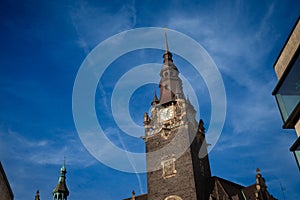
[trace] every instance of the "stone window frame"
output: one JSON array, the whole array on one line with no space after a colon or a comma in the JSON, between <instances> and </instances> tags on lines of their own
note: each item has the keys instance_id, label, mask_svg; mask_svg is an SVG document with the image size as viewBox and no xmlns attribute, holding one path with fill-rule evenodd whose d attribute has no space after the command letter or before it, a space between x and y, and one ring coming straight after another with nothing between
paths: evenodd
<instances>
[{"instance_id":1,"label":"stone window frame","mask_svg":"<svg viewBox=\"0 0 300 200\"><path fill-rule=\"evenodd\" d=\"M162 173L163 171L162 175L164 179L172 177L176 175L177 171L175 167L175 162L176 160L173 156L172 158L166 159L161 162L162 168Z\"/></svg>"}]
</instances>

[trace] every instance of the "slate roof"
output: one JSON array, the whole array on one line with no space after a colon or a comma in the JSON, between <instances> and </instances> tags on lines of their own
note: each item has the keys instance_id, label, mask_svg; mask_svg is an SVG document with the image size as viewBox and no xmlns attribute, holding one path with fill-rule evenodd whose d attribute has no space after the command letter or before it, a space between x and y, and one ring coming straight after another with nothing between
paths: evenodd
<instances>
[{"instance_id":1,"label":"slate roof","mask_svg":"<svg viewBox=\"0 0 300 200\"><path fill-rule=\"evenodd\" d=\"M1 162L0 160L0 177L1 179L1 175L3 179L7 188L9 193L10 193L10 195L12 198L12 200L14 196L8 180L7 178Z\"/></svg>"},{"instance_id":2,"label":"slate roof","mask_svg":"<svg viewBox=\"0 0 300 200\"><path fill-rule=\"evenodd\" d=\"M56 192L69 194L68 187L67 189L66 182L64 181L59 181L54 190L53 189L53 193L57 193Z\"/></svg>"},{"instance_id":3,"label":"slate roof","mask_svg":"<svg viewBox=\"0 0 300 200\"><path fill-rule=\"evenodd\" d=\"M232 196L240 194L242 189L245 188L244 186L237 184L222 178L214 176L215 177L213 177L216 182L217 179L222 186L226 192L229 196Z\"/></svg>"},{"instance_id":4,"label":"slate roof","mask_svg":"<svg viewBox=\"0 0 300 200\"><path fill-rule=\"evenodd\" d=\"M54 194L55 193L63 193L68 196L69 195L69 191L66 184L66 179L65 181L67 170L66 172L65 164L64 164L61 169L60 171L60 175L59 180L57 184L52 193Z\"/></svg>"},{"instance_id":5,"label":"slate roof","mask_svg":"<svg viewBox=\"0 0 300 200\"><path fill-rule=\"evenodd\" d=\"M256 184L253 184L249 186L244 188L242 191L243 195L247 198L245 199L255 199Z\"/></svg>"},{"instance_id":6,"label":"slate roof","mask_svg":"<svg viewBox=\"0 0 300 200\"><path fill-rule=\"evenodd\" d=\"M223 191L227 194L229 199L236 200L234 199L243 200L255 200L255 198L256 184L253 184L246 187L241 185L222 178L216 176L212 176L214 177L211 177L212 185L211 191L212 191L216 188L214 187L219 187L221 186ZM143 195L135 196L135 200L147 200L147 194L141 194ZM276 199L271 194L269 199ZM132 200L132 197L124 199L125 200Z\"/></svg>"}]
</instances>

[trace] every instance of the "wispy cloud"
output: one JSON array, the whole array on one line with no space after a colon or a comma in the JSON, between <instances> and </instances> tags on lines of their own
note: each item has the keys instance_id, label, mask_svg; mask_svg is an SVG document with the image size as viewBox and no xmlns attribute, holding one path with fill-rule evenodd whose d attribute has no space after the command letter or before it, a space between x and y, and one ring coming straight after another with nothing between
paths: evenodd
<instances>
[{"instance_id":1,"label":"wispy cloud","mask_svg":"<svg viewBox=\"0 0 300 200\"><path fill-rule=\"evenodd\" d=\"M140 193L142 194L144 193L143 188L143 187L140 175L137 171L135 167L134 159L132 158L128 152L127 146L122 137L120 134L121 133L117 133L119 140L119 141L121 144L123 148L126 153L126 155L132 167L133 171L134 171L138 181L139 185Z\"/></svg>"},{"instance_id":2,"label":"wispy cloud","mask_svg":"<svg viewBox=\"0 0 300 200\"><path fill-rule=\"evenodd\" d=\"M214 59L219 61L218 66L223 72L235 79L240 80L240 76L236 76L235 71L239 73L238 67L245 65L250 66L244 69L245 70L258 68L265 57L272 49L275 42L278 37L273 32L270 18L274 10L275 3L270 4L262 4L260 9L254 14L248 4L245 4L238 1L234 3L222 2L214 4L211 9L212 11L208 13L204 12L200 12L189 14L185 10L176 17L170 18L168 22L169 27L182 31L190 35L199 41L207 49ZM222 10L217 16L213 11L215 10ZM260 12L263 16L262 18L258 18ZM236 63L237 59L241 61L240 63ZM243 21L239 19L243 17Z\"/></svg>"},{"instance_id":3,"label":"wispy cloud","mask_svg":"<svg viewBox=\"0 0 300 200\"><path fill-rule=\"evenodd\" d=\"M61 165L63 162L65 156L69 165L74 165L80 167L86 167L95 164L96 160L89 156L87 152L80 142L76 133L60 130L55 131L53 139L38 139L34 138L30 139L17 132L10 130L5 131L1 130L0 135L2 139L0 142L0 147L5 153L5 155L2 154L1 157L9 157L13 159L30 162L30 163L37 164L46 165L44 164Z\"/></svg>"},{"instance_id":4,"label":"wispy cloud","mask_svg":"<svg viewBox=\"0 0 300 200\"><path fill-rule=\"evenodd\" d=\"M90 49L94 47L101 41L105 39L110 36L120 32L134 27L136 23L136 15L135 2L124 3L120 9L116 10L112 10L108 7L96 7L92 5L86 1L79 1L76 7L73 8L70 13L70 17L74 28L78 35L78 44L84 51L87 55L90 51Z\"/></svg>"}]
</instances>

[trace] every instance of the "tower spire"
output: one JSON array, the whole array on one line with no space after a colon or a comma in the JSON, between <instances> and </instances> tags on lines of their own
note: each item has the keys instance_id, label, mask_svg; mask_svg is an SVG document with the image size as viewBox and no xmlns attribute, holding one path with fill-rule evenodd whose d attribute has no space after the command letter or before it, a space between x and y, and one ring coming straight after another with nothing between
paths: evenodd
<instances>
[{"instance_id":1,"label":"tower spire","mask_svg":"<svg viewBox=\"0 0 300 200\"><path fill-rule=\"evenodd\" d=\"M166 30L165 28L164 36L165 38L166 50L163 56L164 59L162 68L160 73L161 79L159 84L160 90L160 98L158 102L158 103L163 104L180 99L184 97L182 89L182 82L180 78L179 77L179 72L177 68L174 64L172 58L172 54L169 50L167 35Z\"/></svg>"},{"instance_id":2,"label":"tower spire","mask_svg":"<svg viewBox=\"0 0 300 200\"><path fill-rule=\"evenodd\" d=\"M167 28L165 28L164 36L165 36L166 49L166 53L169 52L169 49L167 37L166 31L167 33Z\"/></svg>"},{"instance_id":3,"label":"tower spire","mask_svg":"<svg viewBox=\"0 0 300 200\"><path fill-rule=\"evenodd\" d=\"M166 30L167 32L167 28L165 28L164 36L165 38L166 51L165 52L163 55L164 60L164 64L168 65L170 65L168 64L173 65L172 54L169 50L167 35Z\"/></svg>"}]
</instances>

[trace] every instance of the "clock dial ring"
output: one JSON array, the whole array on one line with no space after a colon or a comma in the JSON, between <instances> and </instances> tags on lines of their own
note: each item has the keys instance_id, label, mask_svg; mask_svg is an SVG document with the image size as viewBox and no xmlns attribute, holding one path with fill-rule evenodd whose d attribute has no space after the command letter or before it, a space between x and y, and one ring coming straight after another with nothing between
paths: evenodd
<instances>
[{"instance_id":1,"label":"clock dial ring","mask_svg":"<svg viewBox=\"0 0 300 200\"><path fill-rule=\"evenodd\" d=\"M161 110L160 109L159 115L160 121L165 121L173 118L174 114L174 109L170 107L169 108L165 108Z\"/></svg>"}]
</instances>

